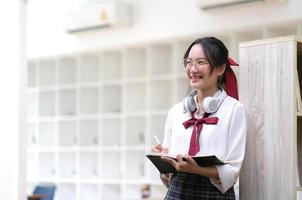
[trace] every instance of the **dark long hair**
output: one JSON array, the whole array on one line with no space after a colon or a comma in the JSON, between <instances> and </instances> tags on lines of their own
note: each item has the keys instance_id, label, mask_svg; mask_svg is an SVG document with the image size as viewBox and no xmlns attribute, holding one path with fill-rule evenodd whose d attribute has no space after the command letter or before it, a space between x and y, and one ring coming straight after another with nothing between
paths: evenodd
<instances>
[{"instance_id":1,"label":"dark long hair","mask_svg":"<svg viewBox=\"0 0 302 200\"><path fill-rule=\"evenodd\" d=\"M225 71L222 76L218 80L218 86L225 88L225 77L226 71L231 70L230 65L228 61L228 50L222 41L214 37L203 37L205 38L201 38L197 39L189 46L184 55L185 60L188 56L191 49L195 44L199 44L203 50L204 54L210 65L211 69L211 73L213 72L215 68L220 68L221 66L222 68L225 63L226 67Z\"/></svg>"}]
</instances>

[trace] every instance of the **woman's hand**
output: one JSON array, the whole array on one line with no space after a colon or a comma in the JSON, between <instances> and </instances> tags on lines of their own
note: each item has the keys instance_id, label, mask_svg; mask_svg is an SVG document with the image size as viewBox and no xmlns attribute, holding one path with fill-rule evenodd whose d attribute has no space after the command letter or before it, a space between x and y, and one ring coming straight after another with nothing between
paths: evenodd
<instances>
[{"instance_id":1,"label":"woman's hand","mask_svg":"<svg viewBox=\"0 0 302 200\"><path fill-rule=\"evenodd\" d=\"M173 173L168 173L166 174L160 174L160 177L162 181L167 188L169 188L171 180L172 179Z\"/></svg>"},{"instance_id":2,"label":"woman's hand","mask_svg":"<svg viewBox=\"0 0 302 200\"><path fill-rule=\"evenodd\" d=\"M176 160L173 159L168 157L162 156L162 159L172 164L176 170L176 171L181 172L193 173L197 173L199 167L195 160L190 156L188 155L183 156L181 155L177 155Z\"/></svg>"},{"instance_id":3,"label":"woman's hand","mask_svg":"<svg viewBox=\"0 0 302 200\"><path fill-rule=\"evenodd\" d=\"M181 172L192 173L216 179L218 181L220 180L219 175L217 170L215 166L211 166L203 167L199 166L196 162L191 156L187 155L183 156L181 155L177 155L176 160L173 159L168 157L162 156L162 159L172 164L176 170L177 171Z\"/></svg>"},{"instance_id":4,"label":"woman's hand","mask_svg":"<svg viewBox=\"0 0 302 200\"><path fill-rule=\"evenodd\" d=\"M169 174L160 174L160 177L162 181L167 188L169 188L170 182L173 174L171 173L167 173ZM168 149L167 148L163 148L161 144L156 144L158 145L153 146L151 149L152 152L159 153L168 153Z\"/></svg>"},{"instance_id":5,"label":"woman's hand","mask_svg":"<svg viewBox=\"0 0 302 200\"><path fill-rule=\"evenodd\" d=\"M151 149L152 152L159 153L168 153L168 149L167 148L163 148L161 144L156 144L158 145L153 146Z\"/></svg>"}]
</instances>

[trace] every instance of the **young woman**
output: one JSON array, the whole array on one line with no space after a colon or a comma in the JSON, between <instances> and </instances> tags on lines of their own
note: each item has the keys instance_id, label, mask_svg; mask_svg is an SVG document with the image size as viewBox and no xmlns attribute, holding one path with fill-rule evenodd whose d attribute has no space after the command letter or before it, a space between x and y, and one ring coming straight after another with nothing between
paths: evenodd
<instances>
[{"instance_id":1,"label":"young woman","mask_svg":"<svg viewBox=\"0 0 302 200\"><path fill-rule=\"evenodd\" d=\"M191 86L193 88L193 92L181 102L174 105L169 111L166 122L164 139L162 145L156 145L151 150L155 152L167 152L171 154L177 155L177 161L164 156L161 158L172 164L176 169L178 173L170 174L161 174L161 179L168 189L165 199L170 200L222 199L235 199L234 189L233 187L238 178L244 156L246 139L246 130L245 111L243 105L238 101L237 86L235 75L229 65L237 65L232 59L228 57L228 51L224 44L219 40L213 37L205 37L194 41L187 50L184 55L184 67ZM227 164L201 167L193 160L191 156L206 156L209 155L214 155Z\"/></svg>"}]
</instances>

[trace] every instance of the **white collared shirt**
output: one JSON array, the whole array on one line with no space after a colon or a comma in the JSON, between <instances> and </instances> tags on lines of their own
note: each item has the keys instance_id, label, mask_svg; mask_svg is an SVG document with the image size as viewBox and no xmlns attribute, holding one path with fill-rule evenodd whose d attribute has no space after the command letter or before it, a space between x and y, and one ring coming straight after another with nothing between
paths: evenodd
<instances>
[{"instance_id":1,"label":"white collared shirt","mask_svg":"<svg viewBox=\"0 0 302 200\"><path fill-rule=\"evenodd\" d=\"M200 150L196 156L200 156L215 155L227 164L223 165L218 165L216 166L219 176L220 181L210 178L211 183L224 193L232 186L236 183L245 153L246 133L246 120L244 106L237 100L229 96L227 96L221 104L217 112L210 115L209 117L218 117L219 119L217 124L204 124L199 138ZM191 118L191 113L183 113L183 106L181 102L174 105L169 111L166 122L165 129L165 133L163 143L163 147L168 148L170 154L181 155L188 154L193 125L187 129L185 129L182 123Z\"/></svg>"}]
</instances>

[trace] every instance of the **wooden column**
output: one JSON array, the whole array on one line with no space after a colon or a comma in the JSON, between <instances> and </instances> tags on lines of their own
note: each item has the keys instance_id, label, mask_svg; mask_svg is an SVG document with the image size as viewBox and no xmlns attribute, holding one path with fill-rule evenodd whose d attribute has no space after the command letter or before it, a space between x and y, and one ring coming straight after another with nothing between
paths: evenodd
<instances>
[{"instance_id":1,"label":"wooden column","mask_svg":"<svg viewBox=\"0 0 302 200\"><path fill-rule=\"evenodd\" d=\"M240 101L245 105L247 114L247 123L248 127L247 138L246 154L240 177L240 200L291 200L296 198L296 176L295 172L296 168L296 136L297 132L296 113L296 99L295 82L297 59L297 43L294 37L284 37L282 38L268 39L260 41L245 42L240 44L240 64L239 87Z\"/></svg>"}]
</instances>

